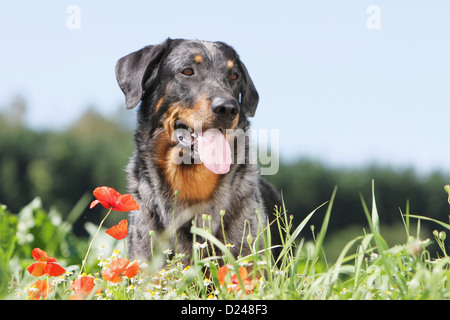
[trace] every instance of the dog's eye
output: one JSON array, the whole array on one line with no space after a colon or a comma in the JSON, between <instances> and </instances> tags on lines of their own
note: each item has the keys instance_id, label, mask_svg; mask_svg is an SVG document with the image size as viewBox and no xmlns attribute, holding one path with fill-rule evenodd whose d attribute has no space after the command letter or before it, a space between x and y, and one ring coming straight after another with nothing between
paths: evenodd
<instances>
[{"instance_id":1,"label":"dog's eye","mask_svg":"<svg viewBox=\"0 0 450 320\"><path fill-rule=\"evenodd\" d=\"M239 79L238 78L238 74L236 73L232 73L231 78L233 80Z\"/></svg>"},{"instance_id":2,"label":"dog's eye","mask_svg":"<svg viewBox=\"0 0 450 320\"><path fill-rule=\"evenodd\" d=\"M194 75L194 70L191 68L185 68L181 73L187 76L191 76Z\"/></svg>"}]
</instances>

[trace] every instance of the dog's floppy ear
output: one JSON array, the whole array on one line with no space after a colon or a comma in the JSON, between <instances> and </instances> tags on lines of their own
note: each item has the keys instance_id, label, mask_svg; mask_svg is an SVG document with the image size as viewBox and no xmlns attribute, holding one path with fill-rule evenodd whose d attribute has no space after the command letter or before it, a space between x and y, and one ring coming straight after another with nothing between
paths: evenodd
<instances>
[{"instance_id":1,"label":"dog's floppy ear","mask_svg":"<svg viewBox=\"0 0 450 320\"><path fill-rule=\"evenodd\" d=\"M248 72L244 64L240 61L239 66L242 76L240 87L240 92L241 96L240 100L240 106L244 111L245 115L248 117L253 117L255 113L259 100L259 96L254 84L248 73Z\"/></svg>"},{"instance_id":2,"label":"dog's floppy ear","mask_svg":"<svg viewBox=\"0 0 450 320\"><path fill-rule=\"evenodd\" d=\"M147 46L124 57L119 60L116 65L116 77L119 85L125 95L126 101L126 108L131 109L137 106L142 98L143 90L143 85L150 79L155 79L157 67L172 40L170 38L161 44Z\"/></svg>"}]
</instances>

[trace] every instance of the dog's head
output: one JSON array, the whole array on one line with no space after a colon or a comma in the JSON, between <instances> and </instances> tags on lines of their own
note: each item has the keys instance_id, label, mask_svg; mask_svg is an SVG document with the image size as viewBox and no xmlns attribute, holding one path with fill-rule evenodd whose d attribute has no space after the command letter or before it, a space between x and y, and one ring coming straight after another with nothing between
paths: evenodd
<instances>
[{"instance_id":1,"label":"dog's head","mask_svg":"<svg viewBox=\"0 0 450 320\"><path fill-rule=\"evenodd\" d=\"M168 97L177 101L185 108L193 108L199 104L204 103L209 105L211 114L226 121L232 120L237 114L253 117L258 103L258 94L245 66L234 49L223 42L210 42L195 40L167 39L163 44L147 46L120 59L116 66L116 74L119 85L126 97L126 107L130 109L135 108L145 96L158 94L161 98ZM161 106L162 102L157 101L156 110Z\"/></svg>"},{"instance_id":2,"label":"dog's head","mask_svg":"<svg viewBox=\"0 0 450 320\"><path fill-rule=\"evenodd\" d=\"M254 117L258 102L258 94L245 66L234 49L223 42L209 42L197 40L168 39L159 45L147 46L120 59L116 66L116 74L119 85L125 95L127 108L132 109L142 101L139 121L144 127L153 129L152 140L157 135L160 158L167 159L166 154L172 155L184 154L194 160L200 158L205 163L206 156L202 159L202 152L198 149L203 145L207 150L209 137L221 142L226 139L226 130L235 129L249 117ZM220 167L216 173L226 173ZM208 138L205 134L207 130L211 132Z\"/></svg>"}]
</instances>

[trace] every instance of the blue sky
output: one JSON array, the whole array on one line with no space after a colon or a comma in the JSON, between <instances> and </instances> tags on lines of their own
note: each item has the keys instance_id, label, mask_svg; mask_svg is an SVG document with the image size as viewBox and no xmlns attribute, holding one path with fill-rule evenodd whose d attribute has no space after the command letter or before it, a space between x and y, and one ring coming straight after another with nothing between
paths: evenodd
<instances>
[{"instance_id":1,"label":"blue sky","mask_svg":"<svg viewBox=\"0 0 450 320\"><path fill-rule=\"evenodd\" d=\"M168 37L224 41L235 47L248 69L260 94L260 103L252 123L255 128L280 130L280 151L283 159L306 156L334 166L357 167L375 163L403 168L411 166L422 172L438 169L450 172L450 1L388 1L374 0L332 1L252 1L138 1L130 0L126 2L61 0L41 2L17 0L0 5L0 108L8 104L18 93L27 100L27 124L35 128L64 128L80 116L87 106L94 106L105 115L115 113L124 100L115 78L114 65L119 58L146 45L159 43ZM80 10L80 29L70 30L66 24L71 15L66 9L75 4ZM371 15L365 11L372 5L379 7L380 29L370 30L366 24Z\"/></svg>"}]
</instances>

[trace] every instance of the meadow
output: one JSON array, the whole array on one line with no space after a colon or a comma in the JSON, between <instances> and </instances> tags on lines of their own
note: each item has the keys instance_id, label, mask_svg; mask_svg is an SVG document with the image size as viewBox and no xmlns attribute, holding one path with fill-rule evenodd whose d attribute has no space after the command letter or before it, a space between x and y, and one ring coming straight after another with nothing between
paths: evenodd
<instances>
[{"instance_id":1,"label":"meadow","mask_svg":"<svg viewBox=\"0 0 450 320\"><path fill-rule=\"evenodd\" d=\"M405 235L403 244L389 246L385 239L377 207L373 181L371 199L360 198L367 225L360 233L341 248L335 261L329 261L324 246L338 188L334 188L329 200L308 214L301 223L293 227L293 220L284 207L276 208L278 230L287 231L280 256L276 259L272 253L273 247L270 242L270 229L261 227L256 240L243 235L243 239L252 245L252 255L233 257L226 242L211 235L208 225L208 214L198 218L202 223L191 226L194 242L190 265L182 264L183 256L171 250L168 242L164 240L154 242L154 255L151 261L128 261L126 227L122 222L110 228L101 226L110 215L118 215L125 221L130 202L123 204L105 204L98 195L91 205L103 204L104 217L100 224L87 223L89 238L75 236L72 230L73 223L86 206L93 200L92 196L82 198L65 219L55 210L45 211L38 197L16 214L12 214L5 205L0 207L0 299L91 300L281 300L445 300L450 298L450 258L446 251L446 233L450 228L450 224L423 216L411 215L408 203L401 213ZM421 225L425 220L435 225L432 239L421 239ZM321 225L307 227L310 220L320 208L326 209ZM433 242L440 249L437 254L428 250ZM445 187L450 205L450 185ZM313 235L312 240L306 240L305 233ZM258 248L261 239L264 245Z\"/></svg>"}]
</instances>

